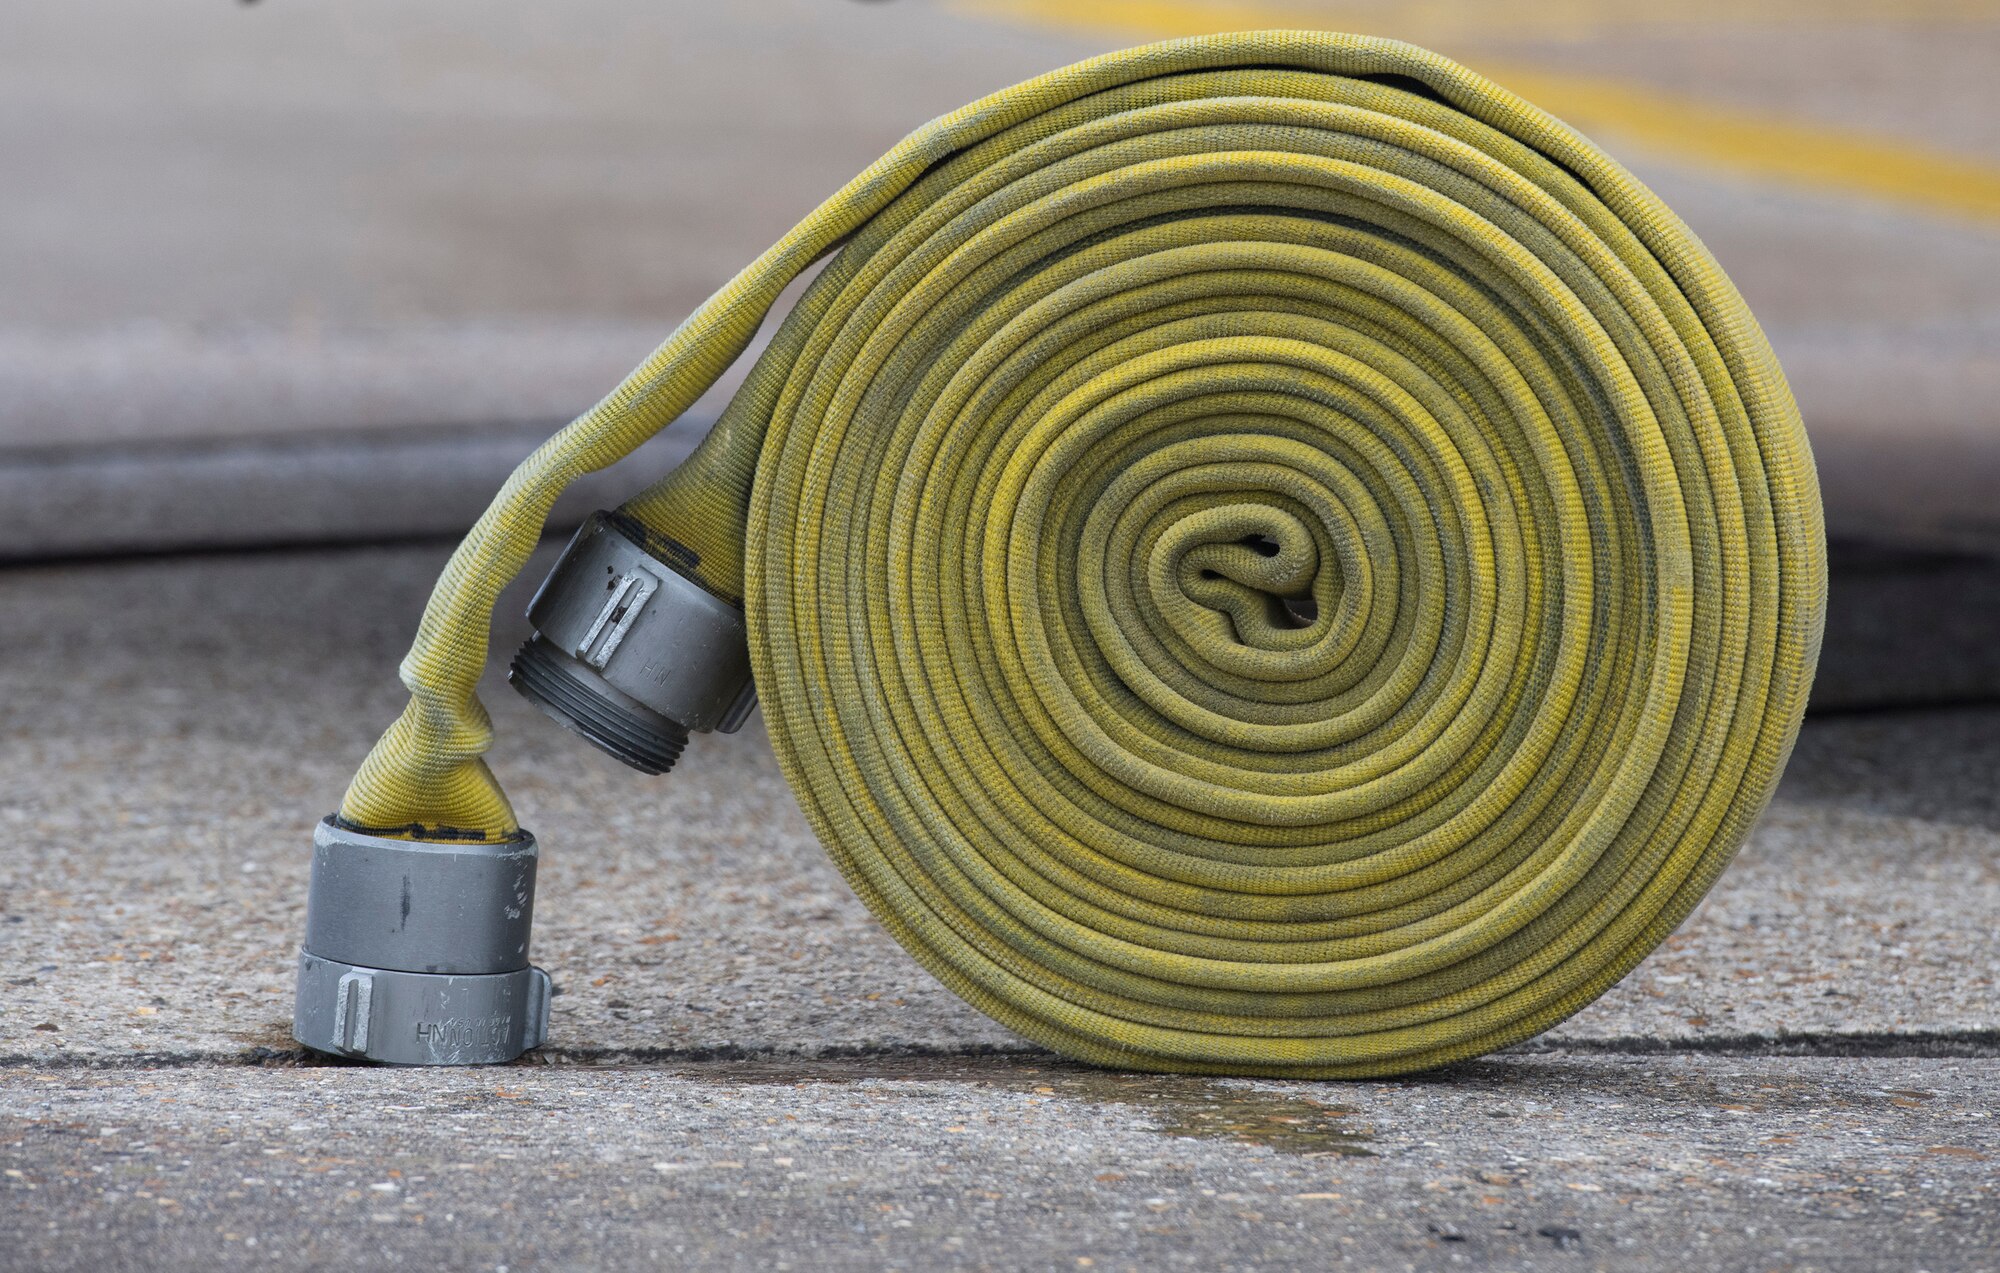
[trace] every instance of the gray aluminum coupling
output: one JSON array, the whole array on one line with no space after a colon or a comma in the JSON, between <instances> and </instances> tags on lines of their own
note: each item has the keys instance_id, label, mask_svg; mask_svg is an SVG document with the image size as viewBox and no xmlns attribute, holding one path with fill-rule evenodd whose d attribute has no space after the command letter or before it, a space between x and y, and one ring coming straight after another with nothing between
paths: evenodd
<instances>
[{"instance_id":1,"label":"gray aluminum coupling","mask_svg":"<svg viewBox=\"0 0 2000 1273\"><path fill-rule=\"evenodd\" d=\"M504 843L411 841L366 834L329 817L315 831L304 943L300 952L293 1031L298 1042L315 1051L394 1065L461 1065L503 1063L543 1044L553 988L547 973L528 964L538 848L526 832Z\"/></svg>"},{"instance_id":2,"label":"gray aluminum coupling","mask_svg":"<svg viewBox=\"0 0 2000 1273\"><path fill-rule=\"evenodd\" d=\"M699 585L647 546L658 538L623 516L599 511L580 528L530 604L528 616L537 631L510 665L509 683L558 722L631 767L654 775L670 770L694 731L736 732L756 705L743 612Z\"/></svg>"}]
</instances>

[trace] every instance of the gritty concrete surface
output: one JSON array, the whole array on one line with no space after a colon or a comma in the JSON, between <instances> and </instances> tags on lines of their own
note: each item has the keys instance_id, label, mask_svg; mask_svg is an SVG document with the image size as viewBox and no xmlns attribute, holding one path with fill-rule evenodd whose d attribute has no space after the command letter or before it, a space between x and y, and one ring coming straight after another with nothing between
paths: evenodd
<instances>
[{"instance_id":1,"label":"gritty concrete surface","mask_svg":"<svg viewBox=\"0 0 2000 1273\"><path fill-rule=\"evenodd\" d=\"M15 1071L0 1077L0 1239L14 1266L47 1269L271 1268L1188 1269L1984 1269L2000 1241L1992 1061L1534 1056L1467 1064L1428 1078L1372 1085L1256 1084L1101 1074L1038 1060L399 1072L334 1068Z\"/></svg>"},{"instance_id":2,"label":"gritty concrete surface","mask_svg":"<svg viewBox=\"0 0 2000 1273\"><path fill-rule=\"evenodd\" d=\"M1850 706L1808 724L1777 804L1701 910L1627 981L1559 1029L1513 1054L1394 1084L1315 1085L1117 1076L1070 1067L985 1020L927 978L857 904L806 829L758 731L701 739L670 778L646 780L595 754L492 683L499 773L546 847L534 952L560 981L549 1048L494 1071L390 1071L307 1063L286 1031L311 817L334 805L353 766L402 699L392 673L446 546L210 556L0 571L0 981L0 1250L19 1268L399 1267L1215 1268L1984 1269L1999 1238L1993 1098L2000 1085L2000 813L1980 775L2000 770L2000 706L1872 711L1866 673L1888 636L1868 627L1830 647L1828 692ZM1939 681L1902 687L1921 699L1965 684L1933 658ZM1956 597L1970 565L1932 576Z\"/></svg>"},{"instance_id":3,"label":"gritty concrete surface","mask_svg":"<svg viewBox=\"0 0 2000 1273\"><path fill-rule=\"evenodd\" d=\"M311 819L333 808L359 759L402 702L393 673L445 550L441 547L235 556L4 571L0 587L0 825L13 847L0 861L0 963L9 973L0 1054L22 1062L226 1059L290 1046L286 1031ZM822 1055L854 1051L927 1053L1024 1046L931 981L868 917L808 831L759 729L700 738L671 776L640 778L553 726L490 674L485 694L500 733L492 761L544 851L535 953L558 980L553 1047L576 1056ZM1935 711L1841 714L1809 723L1777 804L1699 912L1628 980L1548 1038L1588 1046L1904 1034L2000 1039L2000 825L1987 775L2000 771L2000 705ZM1835 701L1866 702L1865 685L1843 684L1843 665L1864 676L1876 655L1834 646L1824 688ZM503 599L496 648L509 652L527 630L518 616L550 548ZM1946 571L1934 579L1955 598L1964 576Z\"/></svg>"}]
</instances>

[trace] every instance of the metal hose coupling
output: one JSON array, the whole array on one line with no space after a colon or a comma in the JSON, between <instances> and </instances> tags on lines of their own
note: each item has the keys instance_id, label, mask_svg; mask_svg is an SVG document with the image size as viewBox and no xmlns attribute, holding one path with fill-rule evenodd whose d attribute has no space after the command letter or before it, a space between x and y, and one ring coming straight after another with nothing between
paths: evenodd
<instances>
[{"instance_id":1,"label":"metal hose coupling","mask_svg":"<svg viewBox=\"0 0 2000 1273\"><path fill-rule=\"evenodd\" d=\"M537 632L521 649L510 666L509 683L552 718L626 764L649 774L666 773L679 757L693 731L736 732L746 720L756 701L743 613L669 564L643 528L620 515L599 511L580 528L530 604L528 615Z\"/></svg>"},{"instance_id":2,"label":"metal hose coupling","mask_svg":"<svg viewBox=\"0 0 2000 1273\"><path fill-rule=\"evenodd\" d=\"M366 834L328 816L316 828L304 943L300 953L293 1032L298 1042L318 1052L391 1064L418 1065L490 1064L511 1061L545 1041L552 986L547 973L528 964L538 848L526 831L501 843L411 841Z\"/></svg>"}]
</instances>

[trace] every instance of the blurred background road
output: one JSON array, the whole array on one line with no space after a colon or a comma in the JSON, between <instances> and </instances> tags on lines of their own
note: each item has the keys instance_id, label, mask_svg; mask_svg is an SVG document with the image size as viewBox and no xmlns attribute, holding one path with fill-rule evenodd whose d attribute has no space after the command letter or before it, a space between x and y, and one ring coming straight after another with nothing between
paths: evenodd
<instances>
[{"instance_id":1,"label":"blurred background road","mask_svg":"<svg viewBox=\"0 0 2000 1273\"><path fill-rule=\"evenodd\" d=\"M994 89L1089 54L1160 36L1288 24L1394 35L1461 58L1579 125L1648 180L1715 250L1771 334L1801 400L1820 460L1835 534L1955 547L2000 545L2000 11L1991 0L1422 0L890 0L587 0L556 6L508 0L198 3L86 0L9 7L0 34L0 556L439 534L465 526L509 467L552 427L594 402L708 293L915 124ZM626 490L670 464L701 427L692 419L567 509Z\"/></svg>"},{"instance_id":2,"label":"blurred background road","mask_svg":"<svg viewBox=\"0 0 2000 1273\"><path fill-rule=\"evenodd\" d=\"M74 0L0 10L0 1265L25 1268L620 1267L1445 1268L1991 1268L2000 1154L2000 450L2000 0L565 0ZM646 782L552 727L489 675L499 770L546 849L536 952L559 980L552 1046L503 1072L312 1068L287 1034L308 832L405 696L393 675L444 556L522 455L614 384L712 290L911 127L985 93L1084 56L1162 36L1288 24L1392 35L1449 53L1571 120L1636 171L1712 246L1768 330L1799 396L1821 466L1835 551L1828 639L1810 716L1776 805L1702 909L1613 993L1524 1051L1391 1084L1311 1085L1114 1077L1063 1065L978 1016L921 973L848 892L793 805L760 730L702 742L668 781ZM622 464L579 485L555 521L619 500L672 465L711 419L719 394ZM548 544L500 603L494 648L511 649Z\"/></svg>"}]
</instances>

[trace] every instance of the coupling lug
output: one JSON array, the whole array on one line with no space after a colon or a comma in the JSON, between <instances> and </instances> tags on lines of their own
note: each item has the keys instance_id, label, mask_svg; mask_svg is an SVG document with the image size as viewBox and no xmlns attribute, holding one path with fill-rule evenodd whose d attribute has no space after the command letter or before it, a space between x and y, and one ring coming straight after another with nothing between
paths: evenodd
<instances>
[{"instance_id":1,"label":"coupling lug","mask_svg":"<svg viewBox=\"0 0 2000 1273\"><path fill-rule=\"evenodd\" d=\"M305 935L299 959L293 1032L298 1042L318 1052L391 1065L458 1065L506 1063L545 1042L553 987L548 975L528 962L538 847L527 833L504 843L407 841L366 834L329 817L315 831Z\"/></svg>"},{"instance_id":2,"label":"coupling lug","mask_svg":"<svg viewBox=\"0 0 2000 1273\"><path fill-rule=\"evenodd\" d=\"M508 681L557 722L631 767L656 775L672 769L693 732L736 732L747 719L756 701L743 611L703 588L649 547L646 531L618 514L599 511L582 525L529 605L528 616L536 631L512 661Z\"/></svg>"}]
</instances>

